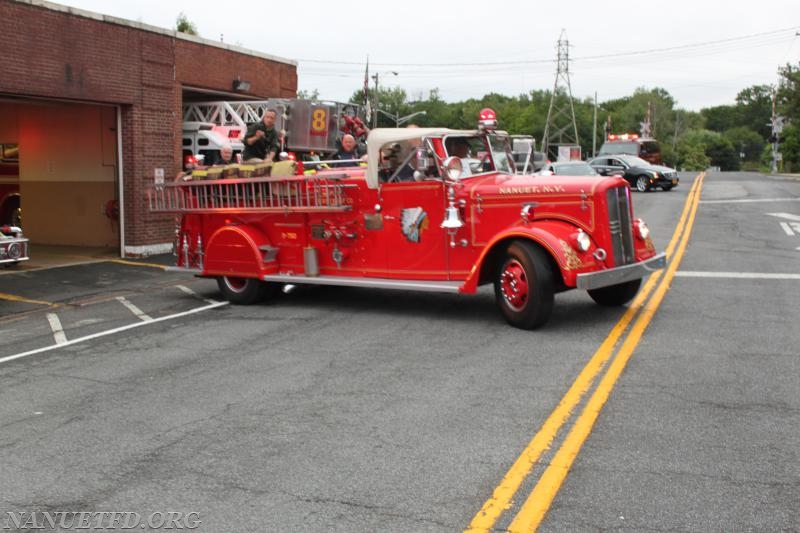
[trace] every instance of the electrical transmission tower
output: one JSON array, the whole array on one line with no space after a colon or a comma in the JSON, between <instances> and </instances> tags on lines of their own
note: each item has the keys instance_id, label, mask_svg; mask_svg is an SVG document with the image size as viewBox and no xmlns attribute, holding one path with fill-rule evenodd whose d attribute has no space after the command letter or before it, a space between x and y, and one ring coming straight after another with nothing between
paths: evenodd
<instances>
[{"instance_id":1,"label":"electrical transmission tower","mask_svg":"<svg viewBox=\"0 0 800 533\"><path fill-rule=\"evenodd\" d=\"M557 70L542 141L542 150L548 158L551 154L550 147L564 145L579 146L578 136L569 75L569 43L566 37L565 30L562 29L558 42ZM565 93L567 97L567 102L563 102L564 98L557 98Z\"/></svg>"}]
</instances>

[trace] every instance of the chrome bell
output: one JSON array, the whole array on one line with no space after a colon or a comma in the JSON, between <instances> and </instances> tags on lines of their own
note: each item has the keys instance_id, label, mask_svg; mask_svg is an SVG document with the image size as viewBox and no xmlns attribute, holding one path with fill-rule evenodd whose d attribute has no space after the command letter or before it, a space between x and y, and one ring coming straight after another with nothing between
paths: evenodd
<instances>
[{"instance_id":1,"label":"chrome bell","mask_svg":"<svg viewBox=\"0 0 800 533\"><path fill-rule=\"evenodd\" d=\"M452 230L456 230L464 226L464 224L460 217L459 210L452 203L446 210L445 218L440 227L444 229Z\"/></svg>"}]
</instances>

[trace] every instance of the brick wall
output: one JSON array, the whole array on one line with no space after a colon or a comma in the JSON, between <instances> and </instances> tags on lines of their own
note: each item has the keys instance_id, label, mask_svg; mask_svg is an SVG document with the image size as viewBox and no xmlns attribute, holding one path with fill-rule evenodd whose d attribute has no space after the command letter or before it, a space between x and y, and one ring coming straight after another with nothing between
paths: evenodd
<instances>
[{"instance_id":1,"label":"brick wall","mask_svg":"<svg viewBox=\"0 0 800 533\"><path fill-rule=\"evenodd\" d=\"M32 97L52 98L119 105L121 109L122 153L126 220L125 229L126 244L137 247L171 241L172 217L153 216L146 209L144 188L152 181L155 168L164 168L168 180L180 170L181 110L183 85L230 93L233 80L238 77L251 83L249 98L295 97L297 86L296 65L260 54L166 30L36 0L0 0L0 48L3 52L3 73L0 77L0 93Z\"/></svg>"}]
</instances>

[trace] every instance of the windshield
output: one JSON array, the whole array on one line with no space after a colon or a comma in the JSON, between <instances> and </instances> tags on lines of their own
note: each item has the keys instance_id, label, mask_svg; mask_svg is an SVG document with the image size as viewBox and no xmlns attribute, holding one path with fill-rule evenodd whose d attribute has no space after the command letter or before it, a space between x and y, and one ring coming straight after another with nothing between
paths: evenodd
<instances>
[{"instance_id":1,"label":"windshield","mask_svg":"<svg viewBox=\"0 0 800 533\"><path fill-rule=\"evenodd\" d=\"M597 155L612 154L623 154L638 155L638 143L633 141L625 141L621 142L617 141L618 142L607 142L603 144Z\"/></svg>"},{"instance_id":2,"label":"windshield","mask_svg":"<svg viewBox=\"0 0 800 533\"><path fill-rule=\"evenodd\" d=\"M588 175L597 175L597 173L589 164L580 162L581 163L572 163L553 165L553 172L557 175L571 175L575 176Z\"/></svg>"},{"instance_id":3,"label":"windshield","mask_svg":"<svg viewBox=\"0 0 800 533\"><path fill-rule=\"evenodd\" d=\"M645 160L635 156L625 155L620 155L619 158L631 166L651 166L651 164Z\"/></svg>"},{"instance_id":4,"label":"windshield","mask_svg":"<svg viewBox=\"0 0 800 533\"><path fill-rule=\"evenodd\" d=\"M510 173L514 173L516 167L513 153L507 136L494 134L487 137L491 148L496 170L500 172Z\"/></svg>"}]
</instances>

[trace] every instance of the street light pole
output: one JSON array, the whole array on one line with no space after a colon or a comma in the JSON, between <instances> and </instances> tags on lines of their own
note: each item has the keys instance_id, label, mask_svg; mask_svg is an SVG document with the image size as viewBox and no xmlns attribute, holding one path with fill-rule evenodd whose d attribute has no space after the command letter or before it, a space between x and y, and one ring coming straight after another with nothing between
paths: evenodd
<instances>
[{"instance_id":1,"label":"street light pole","mask_svg":"<svg viewBox=\"0 0 800 533\"><path fill-rule=\"evenodd\" d=\"M393 114L383 110L377 110L381 113L385 115L389 118L395 121L395 127L399 128L401 124L405 123L412 118L419 115L425 115L428 113L424 110L415 112L405 116L401 116Z\"/></svg>"},{"instance_id":2,"label":"street light pole","mask_svg":"<svg viewBox=\"0 0 800 533\"><path fill-rule=\"evenodd\" d=\"M420 111L418 111L403 117L397 118L396 123L397 127L406 122L412 118L419 115L425 115L428 113L424 110Z\"/></svg>"},{"instance_id":3,"label":"street light pole","mask_svg":"<svg viewBox=\"0 0 800 533\"><path fill-rule=\"evenodd\" d=\"M375 100L374 107L375 111L373 117L373 128L377 127L379 107L379 78L381 73L377 72L371 77L375 82L375 91L374 89L375 96ZM396 77L399 73L395 71L389 71L384 74L392 74Z\"/></svg>"}]
</instances>

